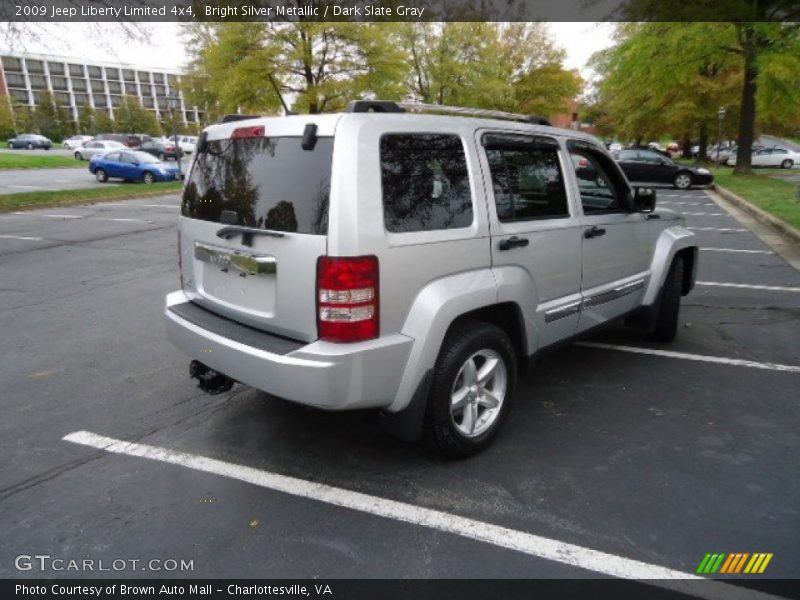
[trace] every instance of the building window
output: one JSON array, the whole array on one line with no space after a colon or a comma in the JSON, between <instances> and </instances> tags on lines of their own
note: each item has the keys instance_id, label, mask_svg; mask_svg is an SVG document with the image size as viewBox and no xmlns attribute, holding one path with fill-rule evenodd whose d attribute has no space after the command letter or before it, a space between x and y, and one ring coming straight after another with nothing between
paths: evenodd
<instances>
[{"instance_id":1,"label":"building window","mask_svg":"<svg viewBox=\"0 0 800 600\"><path fill-rule=\"evenodd\" d=\"M88 66L87 68L89 76L89 77L99 79L103 78L102 77L102 72L101 67L97 66Z\"/></svg>"},{"instance_id":2,"label":"building window","mask_svg":"<svg viewBox=\"0 0 800 600\"><path fill-rule=\"evenodd\" d=\"M150 96L144 96L142 100L143 106L147 108L152 109L155 107L155 103L154 99Z\"/></svg>"},{"instance_id":3,"label":"building window","mask_svg":"<svg viewBox=\"0 0 800 600\"><path fill-rule=\"evenodd\" d=\"M55 76L51 76L51 84L54 90L68 90L67 84L67 80L65 77Z\"/></svg>"},{"instance_id":4,"label":"building window","mask_svg":"<svg viewBox=\"0 0 800 600\"><path fill-rule=\"evenodd\" d=\"M38 90L47 89L46 81L45 77L41 75L29 75L30 84L32 89Z\"/></svg>"},{"instance_id":5,"label":"building window","mask_svg":"<svg viewBox=\"0 0 800 600\"><path fill-rule=\"evenodd\" d=\"M83 65L73 64L69 64L69 74L74 77L84 77L84 69Z\"/></svg>"},{"instance_id":6,"label":"building window","mask_svg":"<svg viewBox=\"0 0 800 600\"><path fill-rule=\"evenodd\" d=\"M71 104L70 97L69 93L61 92L54 93L54 98L57 105L62 106L70 106Z\"/></svg>"},{"instance_id":7,"label":"building window","mask_svg":"<svg viewBox=\"0 0 800 600\"><path fill-rule=\"evenodd\" d=\"M29 99L27 91L18 89L10 89L9 92L13 100L24 103L28 105Z\"/></svg>"},{"instance_id":8,"label":"building window","mask_svg":"<svg viewBox=\"0 0 800 600\"><path fill-rule=\"evenodd\" d=\"M150 83L150 73L142 71L138 71L138 78L141 83Z\"/></svg>"},{"instance_id":9,"label":"building window","mask_svg":"<svg viewBox=\"0 0 800 600\"><path fill-rule=\"evenodd\" d=\"M93 92L105 93L105 87L103 81L93 80L91 82L91 88Z\"/></svg>"},{"instance_id":10,"label":"building window","mask_svg":"<svg viewBox=\"0 0 800 600\"><path fill-rule=\"evenodd\" d=\"M6 76L7 85L11 87L25 87L25 77L21 74L11 73L7 73Z\"/></svg>"},{"instance_id":11,"label":"building window","mask_svg":"<svg viewBox=\"0 0 800 600\"><path fill-rule=\"evenodd\" d=\"M27 59L26 61L27 69L29 73L44 73L44 66L43 62L39 60L35 60Z\"/></svg>"},{"instance_id":12,"label":"building window","mask_svg":"<svg viewBox=\"0 0 800 600\"><path fill-rule=\"evenodd\" d=\"M48 62L48 69L51 75L64 75L65 71L63 63L53 62Z\"/></svg>"},{"instance_id":13,"label":"building window","mask_svg":"<svg viewBox=\"0 0 800 600\"><path fill-rule=\"evenodd\" d=\"M89 98L88 94L82 93L74 93L75 104L79 106L84 106L89 105Z\"/></svg>"},{"instance_id":14,"label":"building window","mask_svg":"<svg viewBox=\"0 0 800 600\"><path fill-rule=\"evenodd\" d=\"M134 70L128 69L123 69L122 73L123 77L123 79L127 82L134 82L135 80L135 74Z\"/></svg>"},{"instance_id":15,"label":"building window","mask_svg":"<svg viewBox=\"0 0 800 600\"><path fill-rule=\"evenodd\" d=\"M22 63L19 58L13 57L4 56L2 59L3 66L6 71L13 71L22 72Z\"/></svg>"},{"instance_id":16,"label":"building window","mask_svg":"<svg viewBox=\"0 0 800 600\"><path fill-rule=\"evenodd\" d=\"M72 89L75 91L86 91L87 88L85 79L72 79Z\"/></svg>"},{"instance_id":17,"label":"building window","mask_svg":"<svg viewBox=\"0 0 800 600\"><path fill-rule=\"evenodd\" d=\"M119 82L113 81L112 82L108 82L108 88L110 93L120 94L121 92L121 85Z\"/></svg>"},{"instance_id":18,"label":"building window","mask_svg":"<svg viewBox=\"0 0 800 600\"><path fill-rule=\"evenodd\" d=\"M153 75L153 79L155 83L163 84L166 83L165 75L162 73L154 73Z\"/></svg>"},{"instance_id":19,"label":"building window","mask_svg":"<svg viewBox=\"0 0 800 600\"><path fill-rule=\"evenodd\" d=\"M121 96L115 95L111 95L113 96L110 96L112 106L115 107L119 106L121 102Z\"/></svg>"},{"instance_id":20,"label":"building window","mask_svg":"<svg viewBox=\"0 0 800 600\"><path fill-rule=\"evenodd\" d=\"M119 69L115 68L105 67L106 75L106 79L116 81L120 81Z\"/></svg>"},{"instance_id":21,"label":"building window","mask_svg":"<svg viewBox=\"0 0 800 600\"><path fill-rule=\"evenodd\" d=\"M100 106L104 107L107 106L107 102L105 94L101 93L100 94L96 93L94 95L93 93L94 102L95 106Z\"/></svg>"}]
</instances>

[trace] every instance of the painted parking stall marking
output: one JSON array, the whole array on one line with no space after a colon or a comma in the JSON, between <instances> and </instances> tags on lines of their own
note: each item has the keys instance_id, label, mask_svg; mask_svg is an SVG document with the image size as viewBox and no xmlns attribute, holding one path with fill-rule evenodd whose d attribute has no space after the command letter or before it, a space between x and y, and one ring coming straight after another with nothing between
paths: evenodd
<instances>
[{"instance_id":1,"label":"painted parking stall marking","mask_svg":"<svg viewBox=\"0 0 800 600\"><path fill-rule=\"evenodd\" d=\"M700 286L733 288L744 289L748 289L768 291L793 292L800 292L800 287L786 287L782 286L760 285L733 283L717 282L701 281L697 281L696 285Z\"/></svg>"},{"instance_id":2,"label":"painted parking stall marking","mask_svg":"<svg viewBox=\"0 0 800 600\"><path fill-rule=\"evenodd\" d=\"M774 596L716 581L704 579L702 587L696 584L702 578L693 574L675 570L492 524L436 510L271 472L207 457L144 444L127 442L86 431L77 431L64 436L62 440L112 453L152 460L229 478L268 489L372 515L457 535L469 539L618 578L643 580L656 586L707 599L774 599Z\"/></svg>"},{"instance_id":3,"label":"painted parking stall marking","mask_svg":"<svg viewBox=\"0 0 800 600\"><path fill-rule=\"evenodd\" d=\"M775 252L767 250L758 250L738 249L724 248L704 247L700 247L700 251L713 252L742 253L747 254L759 254L774 255Z\"/></svg>"},{"instance_id":4,"label":"painted parking stall marking","mask_svg":"<svg viewBox=\"0 0 800 600\"><path fill-rule=\"evenodd\" d=\"M0 239L9 239L27 241L43 241L43 238L39 237L29 236L20 236L0 234Z\"/></svg>"},{"instance_id":5,"label":"painted parking stall marking","mask_svg":"<svg viewBox=\"0 0 800 600\"><path fill-rule=\"evenodd\" d=\"M678 359L712 363L733 366L738 366L766 370L794 373L800 373L800 366L786 365L767 362L760 362L748 360L706 355L695 354L672 351L597 342L586 342L582 341L572 344L580 347L610 350Z\"/></svg>"},{"instance_id":6,"label":"painted parking stall marking","mask_svg":"<svg viewBox=\"0 0 800 600\"><path fill-rule=\"evenodd\" d=\"M734 232L739 233L748 232L749 230L742 228L726 228L704 227L695 227L689 226L685 228L693 231L707 231L730 232Z\"/></svg>"}]
</instances>

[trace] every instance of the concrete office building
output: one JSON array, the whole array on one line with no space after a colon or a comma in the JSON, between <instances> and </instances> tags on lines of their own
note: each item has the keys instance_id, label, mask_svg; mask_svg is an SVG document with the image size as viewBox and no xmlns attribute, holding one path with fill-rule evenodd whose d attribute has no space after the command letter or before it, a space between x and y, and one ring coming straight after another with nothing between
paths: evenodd
<instances>
[{"instance_id":1,"label":"concrete office building","mask_svg":"<svg viewBox=\"0 0 800 600\"><path fill-rule=\"evenodd\" d=\"M115 107L119 106L123 95L135 97L161 121L169 116L168 95L177 94L180 98L176 116L186 124L202 122L203 114L193 107L187 106L178 87L180 76L179 72L162 69L152 70L119 63L80 60L75 58L53 55L0 53L0 97L6 95L11 102L36 107L42 92L51 92L57 105L70 111L73 119L78 120L78 107L85 106L104 111L113 119Z\"/></svg>"}]
</instances>

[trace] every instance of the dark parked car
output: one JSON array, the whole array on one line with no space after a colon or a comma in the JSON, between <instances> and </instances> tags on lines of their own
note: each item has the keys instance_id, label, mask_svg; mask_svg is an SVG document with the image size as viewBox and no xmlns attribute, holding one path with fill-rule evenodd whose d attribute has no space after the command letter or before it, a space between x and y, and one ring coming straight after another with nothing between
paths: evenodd
<instances>
[{"instance_id":1,"label":"dark parked car","mask_svg":"<svg viewBox=\"0 0 800 600\"><path fill-rule=\"evenodd\" d=\"M172 142L166 143L156 140L151 139L142 143L139 149L152 155L158 157L159 160L164 161L171 158L175 159L183 155L183 152Z\"/></svg>"},{"instance_id":2,"label":"dark parked car","mask_svg":"<svg viewBox=\"0 0 800 600\"><path fill-rule=\"evenodd\" d=\"M36 134L22 134L12 139L8 140L8 148L20 149L22 148L29 149L41 149L50 150L52 147L52 141L48 138L44 136Z\"/></svg>"},{"instance_id":3,"label":"dark parked car","mask_svg":"<svg viewBox=\"0 0 800 600\"><path fill-rule=\"evenodd\" d=\"M681 165L671 159L656 151L643 149L629 149L614 153L613 156L620 166L628 179L632 182L643 183L668 183L679 189L687 189L694 185L707 185L713 183L713 174L707 169Z\"/></svg>"},{"instance_id":4,"label":"dark parked car","mask_svg":"<svg viewBox=\"0 0 800 600\"><path fill-rule=\"evenodd\" d=\"M141 181L148 184L157 181L171 181L178 178L178 170L176 166L168 165L146 153L139 151L122 149L101 155L93 156L89 164L89 170L101 184L111 178L117 178L133 181Z\"/></svg>"},{"instance_id":5,"label":"dark parked car","mask_svg":"<svg viewBox=\"0 0 800 600\"><path fill-rule=\"evenodd\" d=\"M144 134L110 133L104 133L96 136L94 140L101 141L116 141L121 143L130 148L134 148L138 149L143 143L152 139L151 136Z\"/></svg>"}]
</instances>

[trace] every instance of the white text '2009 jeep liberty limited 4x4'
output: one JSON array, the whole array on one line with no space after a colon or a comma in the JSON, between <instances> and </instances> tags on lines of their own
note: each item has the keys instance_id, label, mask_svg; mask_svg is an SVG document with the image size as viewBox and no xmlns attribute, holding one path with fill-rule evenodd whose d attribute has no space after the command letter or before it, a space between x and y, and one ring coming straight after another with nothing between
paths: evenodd
<instances>
[{"instance_id":1,"label":"white text '2009 jeep liberty limited 4x4'","mask_svg":"<svg viewBox=\"0 0 800 600\"><path fill-rule=\"evenodd\" d=\"M190 372L209 393L229 390L234 380L295 402L330 410L381 408L390 428L408 438L423 436L446 456L465 456L486 447L498 431L510 409L518 374L536 352L617 318L628 317L658 340L669 341L676 335L680 298L693 288L698 255L695 238L676 213L655 209L655 191L632 187L601 144L589 135L547 126L539 119L488 111L358 100L340 114L225 119L202 134L183 194L179 242L182 289L167 296L166 320L171 341L192 358Z\"/></svg>"}]
</instances>

